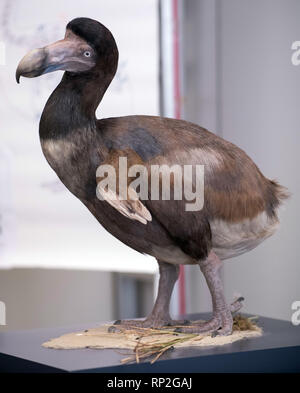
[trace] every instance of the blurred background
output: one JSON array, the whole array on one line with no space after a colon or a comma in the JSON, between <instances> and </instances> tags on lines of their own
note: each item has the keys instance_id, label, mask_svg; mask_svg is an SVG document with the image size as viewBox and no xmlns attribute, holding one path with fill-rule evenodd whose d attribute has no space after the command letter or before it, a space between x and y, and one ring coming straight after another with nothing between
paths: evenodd
<instances>
[{"instance_id":1,"label":"blurred background","mask_svg":"<svg viewBox=\"0 0 300 393\"><path fill-rule=\"evenodd\" d=\"M42 155L38 134L39 117L47 99L62 77L61 73L54 73L32 80L22 79L20 86L16 84L14 74L19 60L31 49L44 46L63 37L66 24L75 17L84 16L99 20L111 30L118 44L120 55L118 72L97 111L98 118L136 114L146 114L180 118L195 122L236 144L247 152L267 177L276 179L291 190L292 195L281 215L281 228L276 234L253 251L224 263L223 279L228 302L241 293L245 298L244 312L290 320L293 302L300 299L300 271L298 234L300 187L298 169L300 165L300 134L298 117L300 96L300 68L297 64L297 43L300 39L300 2L296 0L114 0L87 0L83 1L55 0L43 3L37 0L1 0L0 5L0 251L0 301L6 305L6 325L0 326L0 331L55 326L144 316L150 312L156 293L158 277L156 260L143 256L125 246L106 232L80 202L65 189ZM171 306L171 314L210 311L211 305L207 288L198 267L185 267L173 295Z\"/></svg>"}]
</instances>

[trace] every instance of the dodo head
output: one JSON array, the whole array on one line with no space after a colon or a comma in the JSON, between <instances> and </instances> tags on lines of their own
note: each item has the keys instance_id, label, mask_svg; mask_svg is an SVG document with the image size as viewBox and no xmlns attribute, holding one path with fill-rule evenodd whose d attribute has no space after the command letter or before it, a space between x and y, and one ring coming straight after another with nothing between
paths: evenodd
<instances>
[{"instance_id":1,"label":"dodo head","mask_svg":"<svg viewBox=\"0 0 300 393\"><path fill-rule=\"evenodd\" d=\"M86 18L76 18L67 24L65 38L42 48L32 50L20 61L16 73L16 79L19 84L20 76L31 78L58 70L62 70L66 71L72 75L97 73L97 71L114 74L117 68L118 56L118 50L114 39L111 33L104 25L92 19Z\"/></svg>"}]
</instances>

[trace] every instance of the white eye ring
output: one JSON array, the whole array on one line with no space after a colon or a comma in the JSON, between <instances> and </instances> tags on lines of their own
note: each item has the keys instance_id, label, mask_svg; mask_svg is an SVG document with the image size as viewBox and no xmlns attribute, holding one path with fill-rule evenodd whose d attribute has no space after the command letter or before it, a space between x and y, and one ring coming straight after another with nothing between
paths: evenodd
<instances>
[{"instance_id":1,"label":"white eye ring","mask_svg":"<svg viewBox=\"0 0 300 393\"><path fill-rule=\"evenodd\" d=\"M91 52L87 51L85 51L84 54L85 57L91 57Z\"/></svg>"}]
</instances>

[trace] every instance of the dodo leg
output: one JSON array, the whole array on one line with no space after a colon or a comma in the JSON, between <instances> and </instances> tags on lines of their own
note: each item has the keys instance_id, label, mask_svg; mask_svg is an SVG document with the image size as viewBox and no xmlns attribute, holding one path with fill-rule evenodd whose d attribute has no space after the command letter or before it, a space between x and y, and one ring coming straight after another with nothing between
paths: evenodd
<instances>
[{"instance_id":1,"label":"dodo leg","mask_svg":"<svg viewBox=\"0 0 300 393\"><path fill-rule=\"evenodd\" d=\"M169 312L169 306L172 293L175 284L178 278L179 272L179 265L174 265L160 261L158 261L160 274L159 283L158 293L155 304L152 311L148 317L144 320L120 320L116 321L114 325L121 325L125 327L135 326L138 327L148 327L157 328L168 325L180 325L188 323L188 321L175 321L171 319Z\"/></svg>"},{"instance_id":2,"label":"dodo leg","mask_svg":"<svg viewBox=\"0 0 300 393\"><path fill-rule=\"evenodd\" d=\"M233 319L231 313L237 311L240 307L242 298L238 299L230 306L226 304L223 287L220 275L221 261L214 252L211 251L207 259L199 264L201 270L204 275L212 297L213 312L213 316L211 320L207 322L194 322L192 326L175 329L179 332L202 333L213 331L215 335L228 335L232 333Z\"/></svg>"}]
</instances>

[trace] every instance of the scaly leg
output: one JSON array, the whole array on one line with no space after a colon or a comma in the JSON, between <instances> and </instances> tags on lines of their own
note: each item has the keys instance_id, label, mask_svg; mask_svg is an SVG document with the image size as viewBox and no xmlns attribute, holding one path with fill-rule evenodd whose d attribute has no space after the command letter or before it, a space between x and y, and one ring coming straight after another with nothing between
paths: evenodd
<instances>
[{"instance_id":1,"label":"scaly leg","mask_svg":"<svg viewBox=\"0 0 300 393\"><path fill-rule=\"evenodd\" d=\"M148 317L144 320L117 320L114 325L110 330L112 332L116 331L117 329L116 325L121 325L126 328L135 327L145 327L158 328L163 326L182 325L189 323L183 320L179 321L172 320L169 313L169 306L172 293L175 284L178 278L179 274L179 266L163 262L158 260L160 275L158 293L155 304L152 311Z\"/></svg>"},{"instance_id":2,"label":"scaly leg","mask_svg":"<svg viewBox=\"0 0 300 393\"><path fill-rule=\"evenodd\" d=\"M238 299L230 306L226 304L223 287L220 275L221 262L215 253L211 251L207 259L199 263L201 271L204 275L212 297L213 312L213 316L211 320L204 323L199 321L193 322L192 326L182 327L176 329L177 332L200 333L213 332L213 335L230 335L232 332L233 320L231 312L236 312L241 306L242 298Z\"/></svg>"}]
</instances>

